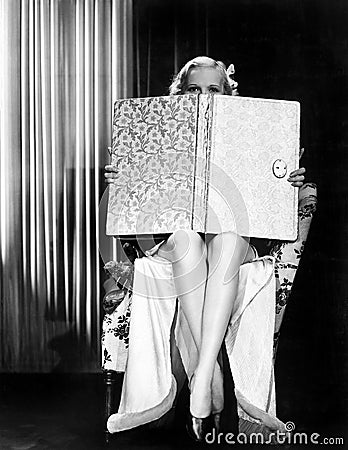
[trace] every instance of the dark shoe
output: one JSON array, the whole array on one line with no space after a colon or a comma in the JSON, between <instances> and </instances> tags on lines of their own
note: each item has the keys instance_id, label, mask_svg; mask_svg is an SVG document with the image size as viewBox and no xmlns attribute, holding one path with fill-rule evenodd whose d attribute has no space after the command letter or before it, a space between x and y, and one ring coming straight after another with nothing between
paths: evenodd
<instances>
[{"instance_id":1,"label":"dark shoe","mask_svg":"<svg viewBox=\"0 0 348 450\"><path fill-rule=\"evenodd\" d=\"M207 417L201 418L196 417L192 414L190 409L187 421L186 426L187 431L190 437L197 442L205 442L205 438L207 433L212 430L213 426L211 413L209 412ZM188 385L190 392L190 407L191 409L191 395L192 391L191 387L195 374L192 374L190 379Z\"/></svg>"},{"instance_id":2,"label":"dark shoe","mask_svg":"<svg viewBox=\"0 0 348 450\"><path fill-rule=\"evenodd\" d=\"M212 425L211 416L204 418L198 418L194 417L190 414L188 414L188 418L187 420L186 427L188 434L191 438L197 442L205 442L205 438L208 432L212 430Z\"/></svg>"},{"instance_id":3,"label":"dark shoe","mask_svg":"<svg viewBox=\"0 0 348 450\"><path fill-rule=\"evenodd\" d=\"M220 428L221 413L212 413L213 425L216 431L217 434L218 432L219 434L221 426Z\"/></svg>"}]
</instances>

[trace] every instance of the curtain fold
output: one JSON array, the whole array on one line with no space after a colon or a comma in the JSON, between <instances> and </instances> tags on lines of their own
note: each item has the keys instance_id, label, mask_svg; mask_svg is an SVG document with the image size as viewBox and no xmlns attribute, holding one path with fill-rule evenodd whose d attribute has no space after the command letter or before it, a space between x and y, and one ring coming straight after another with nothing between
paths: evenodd
<instances>
[{"instance_id":1,"label":"curtain fold","mask_svg":"<svg viewBox=\"0 0 348 450\"><path fill-rule=\"evenodd\" d=\"M1 361L0 371L32 372L58 370L93 370L98 368L100 324L100 272L102 263L98 254L99 234L98 205L104 188L102 170L108 159L107 149L111 141L112 107L114 100L132 95L132 0L1 0L1 32L0 175L0 227Z\"/></svg>"}]
</instances>

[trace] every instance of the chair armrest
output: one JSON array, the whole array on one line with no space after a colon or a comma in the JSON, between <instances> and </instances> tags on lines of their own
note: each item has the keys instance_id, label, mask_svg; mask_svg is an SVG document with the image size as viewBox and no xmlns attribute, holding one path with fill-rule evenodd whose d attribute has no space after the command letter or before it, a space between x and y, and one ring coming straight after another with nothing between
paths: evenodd
<instances>
[{"instance_id":1,"label":"chair armrest","mask_svg":"<svg viewBox=\"0 0 348 450\"><path fill-rule=\"evenodd\" d=\"M275 258L276 296L276 308L275 333L278 334L282 321L288 299L291 291L298 266L303 253L305 244L308 234L313 216L316 210L317 202L317 194L316 185L312 183L307 183L300 188L299 197L299 208L298 212L299 218L299 228L297 240L293 242L280 241L275 244L269 254Z\"/></svg>"},{"instance_id":2,"label":"chair armrest","mask_svg":"<svg viewBox=\"0 0 348 450\"><path fill-rule=\"evenodd\" d=\"M316 210L317 202L317 192L316 185L312 183L307 183L300 188L299 197L299 207L298 211L299 221L298 238L294 241L276 241L273 245L270 251L270 255L276 259L276 263L289 263L298 266L302 254L309 230L312 218Z\"/></svg>"},{"instance_id":3,"label":"chair armrest","mask_svg":"<svg viewBox=\"0 0 348 450\"><path fill-rule=\"evenodd\" d=\"M106 313L103 320L101 340L102 346L102 366L103 370L113 370L117 372L124 372L127 359L131 309L132 294L128 290L122 301L115 306L112 312Z\"/></svg>"},{"instance_id":4,"label":"chair armrest","mask_svg":"<svg viewBox=\"0 0 348 450\"><path fill-rule=\"evenodd\" d=\"M115 289L110 291L106 294L104 296L102 300L102 305L104 310L106 314L110 314L114 312L117 307L124 299L126 294L126 290L117 288Z\"/></svg>"}]
</instances>

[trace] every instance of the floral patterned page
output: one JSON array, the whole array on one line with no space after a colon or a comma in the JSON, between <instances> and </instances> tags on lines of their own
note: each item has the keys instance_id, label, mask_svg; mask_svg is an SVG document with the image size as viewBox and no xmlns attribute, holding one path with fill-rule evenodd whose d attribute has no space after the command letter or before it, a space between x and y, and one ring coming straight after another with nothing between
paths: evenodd
<instances>
[{"instance_id":1,"label":"floral patterned page","mask_svg":"<svg viewBox=\"0 0 348 450\"><path fill-rule=\"evenodd\" d=\"M184 96L175 96L120 100L115 103L113 129L112 162L118 169L117 181L110 185L106 231L107 235L135 235L172 232L179 228L192 229L197 116L198 112L198 96Z\"/></svg>"},{"instance_id":2,"label":"floral patterned page","mask_svg":"<svg viewBox=\"0 0 348 450\"><path fill-rule=\"evenodd\" d=\"M291 186L287 179L290 172L298 168L299 158L299 136L300 110L298 102L215 95L213 102L213 110L209 180L208 213L206 231L212 233L227 231L235 231L240 235L261 238L288 240L296 240L298 229L297 215L298 201L298 189Z\"/></svg>"}]
</instances>

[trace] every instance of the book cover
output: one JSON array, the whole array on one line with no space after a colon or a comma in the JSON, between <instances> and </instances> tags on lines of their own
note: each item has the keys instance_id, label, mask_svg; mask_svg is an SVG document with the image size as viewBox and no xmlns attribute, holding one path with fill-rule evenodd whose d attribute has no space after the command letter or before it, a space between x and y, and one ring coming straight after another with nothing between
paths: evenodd
<instances>
[{"instance_id":1,"label":"book cover","mask_svg":"<svg viewBox=\"0 0 348 450\"><path fill-rule=\"evenodd\" d=\"M199 232L214 233L225 231L235 231L244 236L291 240L297 237L297 189L292 187L287 180L289 173L298 167L299 143L299 104L295 102L215 95L182 95L175 96L120 100L115 103L113 131L112 162L118 169L117 182L110 185L107 224L107 235L137 235L173 232L177 229L192 229Z\"/></svg>"},{"instance_id":2,"label":"book cover","mask_svg":"<svg viewBox=\"0 0 348 450\"><path fill-rule=\"evenodd\" d=\"M211 108L210 143L208 159L210 164L207 177L207 185L208 189L206 211L206 232L236 231L238 235L272 239L295 240L297 236L298 220L298 188L294 188L287 180L289 173L299 167L300 106L298 102L238 97L219 96L213 98Z\"/></svg>"}]
</instances>

